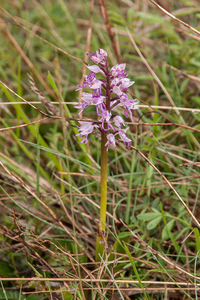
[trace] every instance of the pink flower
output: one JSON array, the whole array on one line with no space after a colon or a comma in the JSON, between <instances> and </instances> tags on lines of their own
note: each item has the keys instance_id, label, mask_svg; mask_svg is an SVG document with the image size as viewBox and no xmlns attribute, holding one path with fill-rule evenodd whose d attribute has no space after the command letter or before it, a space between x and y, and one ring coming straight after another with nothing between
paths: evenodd
<instances>
[{"instance_id":1,"label":"pink flower","mask_svg":"<svg viewBox=\"0 0 200 300\"><path fill-rule=\"evenodd\" d=\"M114 147L116 147L115 139L115 135L110 133L111 134L107 134L107 143L104 145L107 146L107 150L106 148L107 152L109 147L112 143L113 148Z\"/></svg>"},{"instance_id":2,"label":"pink flower","mask_svg":"<svg viewBox=\"0 0 200 300\"><path fill-rule=\"evenodd\" d=\"M135 83L135 81L130 81L130 79L128 78L122 78L121 81L120 87L124 89L129 87Z\"/></svg>"},{"instance_id":3,"label":"pink flower","mask_svg":"<svg viewBox=\"0 0 200 300\"><path fill-rule=\"evenodd\" d=\"M85 80L86 79L83 85L81 86L78 85L78 86L80 88L76 89L76 91L80 90L85 87L91 84L92 82L95 78L96 74L95 72L91 72L88 76L84 75Z\"/></svg>"},{"instance_id":4,"label":"pink flower","mask_svg":"<svg viewBox=\"0 0 200 300\"><path fill-rule=\"evenodd\" d=\"M89 59L95 63L98 64L102 63L101 64L104 66L106 66L107 62L107 52L101 48L99 48L98 52L97 50L95 55L95 53L93 53L90 55L88 54Z\"/></svg>"},{"instance_id":5,"label":"pink flower","mask_svg":"<svg viewBox=\"0 0 200 300\"><path fill-rule=\"evenodd\" d=\"M87 66L87 68L91 71L95 73L100 73L105 76L105 74L101 68L98 66L95 65L91 66Z\"/></svg>"},{"instance_id":6,"label":"pink flower","mask_svg":"<svg viewBox=\"0 0 200 300\"><path fill-rule=\"evenodd\" d=\"M129 112L131 120L133 121L133 118L131 109L134 109L135 110L139 108L135 105L139 102L135 100L130 100L126 94L124 92L121 97L120 95L120 102L124 107L125 108L124 113L126 118L128 118L128 112Z\"/></svg>"},{"instance_id":7,"label":"pink flower","mask_svg":"<svg viewBox=\"0 0 200 300\"><path fill-rule=\"evenodd\" d=\"M121 76L126 74L126 72L124 72L124 70L126 66L125 62L124 64L119 64L118 66L118 64L112 67L109 74L111 77L116 77Z\"/></svg>"},{"instance_id":8,"label":"pink flower","mask_svg":"<svg viewBox=\"0 0 200 300\"><path fill-rule=\"evenodd\" d=\"M106 131L110 130L112 128L113 131L114 129L110 122L109 121L112 115L111 112L110 112L105 109L101 111L103 112L100 114L99 115L103 117L99 120L102 122L102 128ZM108 127L106 130L104 126L105 121L107 122L108 126Z\"/></svg>"},{"instance_id":9,"label":"pink flower","mask_svg":"<svg viewBox=\"0 0 200 300\"><path fill-rule=\"evenodd\" d=\"M92 82L90 83L89 87L92 89L97 89L95 90L101 89L101 85L103 84L101 81L94 78Z\"/></svg>"},{"instance_id":10,"label":"pink flower","mask_svg":"<svg viewBox=\"0 0 200 300\"><path fill-rule=\"evenodd\" d=\"M119 96L123 94L122 90L128 90L127 88L133 84L134 84L134 81L130 81L130 79L126 78L120 78L116 77L118 78L114 78L111 84L111 88L113 92Z\"/></svg>"},{"instance_id":11,"label":"pink flower","mask_svg":"<svg viewBox=\"0 0 200 300\"><path fill-rule=\"evenodd\" d=\"M87 143L88 134L92 132L95 127L102 131L106 132L107 136L107 152L110 145L116 146L115 141L115 135L118 134L125 145L130 145L131 141L126 135L126 131L130 128L122 129L125 124L121 116L119 116L112 112L120 103L124 108L124 114L126 118L130 117L133 122L133 117L132 110L138 109L137 105L138 101L129 99L125 92L130 86L135 83L128 78L125 70L126 64L118 64L114 66L109 71L109 64L107 58L107 52L101 48L95 53L88 54L89 59L96 64L87 67L91 72L88 76L84 76L85 80L84 84L77 89L78 90L88 86L94 91L91 93L82 93L82 102L75 106L75 108L80 109L79 114L90 105L95 105L96 107L97 116L101 116L99 125L91 122L78 121L82 125L79 129L78 137L79 136L83 137L83 142ZM112 125L111 119L114 121ZM100 75L100 78L96 77Z\"/></svg>"},{"instance_id":12,"label":"pink flower","mask_svg":"<svg viewBox=\"0 0 200 300\"><path fill-rule=\"evenodd\" d=\"M120 127L120 129L123 124L125 126L124 120L119 116L115 116L113 119L115 126Z\"/></svg>"},{"instance_id":13,"label":"pink flower","mask_svg":"<svg viewBox=\"0 0 200 300\"><path fill-rule=\"evenodd\" d=\"M98 128L99 126L96 124L91 123L93 122L77 121L83 126L80 126L78 130L79 130L79 133L75 136L79 136L84 138L81 142L81 143L84 142L86 144L88 141L87 136L88 138L88 134L92 132L94 128Z\"/></svg>"},{"instance_id":14,"label":"pink flower","mask_svg":"<svg viewBox=\"0 0 200 300\"><path fill-rule=\"evenodd\" d=\"M119 132L119 135L122 141L123 141L125 146L126 146L126 142L128 147L131 143L131 139L128 138L125 133L126 133L126 131L130 128L128 127L125 129L121 129L120 127L118 134Z\"/></svg>"},{"instance_id":15,"label":"pink flower","mask_svg":"<svg viewBox=\"0 0 200 300\"><path fill-rule=\"evenodd\" d=\"M75 108L80 109L79 114L86 108L90 105L93 104L97 106L99 106L103 104L104 104L104 100L105 96L103 96L99 95L95 96L92 94L83 92L81 95L82 95L82 98L83 102L78 104L79 105L74 106Z\"/></svg>"}]
</instances>

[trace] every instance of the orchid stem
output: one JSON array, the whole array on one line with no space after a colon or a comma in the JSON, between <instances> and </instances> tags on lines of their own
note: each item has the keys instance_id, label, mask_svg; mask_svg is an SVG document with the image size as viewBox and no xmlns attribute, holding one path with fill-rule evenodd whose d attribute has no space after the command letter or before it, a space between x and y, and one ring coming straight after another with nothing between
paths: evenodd
<instances>
[{"instance_id":1,"label":"orchid stem","mask_svg":"<svg viewBox=\"0 0 200 300\"><path fill-rule=\"evenodd\" d=\"M106 145L107 140L106 136L106 132L102 130L101 137L101 198L100 211L99 232L97 233L96 246L96 261L101 261L100 256L102 257L104 251L104 247L103 240L100 234L104 234L105 230L106 219L107 203L107 153L105 143Z\"/></svg>"}]
</instances>

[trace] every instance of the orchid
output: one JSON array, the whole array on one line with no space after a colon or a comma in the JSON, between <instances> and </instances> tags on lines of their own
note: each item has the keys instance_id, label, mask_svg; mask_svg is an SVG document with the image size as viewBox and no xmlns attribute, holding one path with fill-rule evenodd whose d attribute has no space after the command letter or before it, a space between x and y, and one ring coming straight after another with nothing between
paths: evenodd
<instances>
[{"instance_id":1,"label":"orchid","mask_svg":"<svg viewBox=\"0 0 200 300\"><path fill-rule=\"evenodd\" d=\"M126 94L130 86L135 83L128 78L125 70L126 64L118 64L109 69L109 65L106 51L100 48L96 53L88 54L89 59L96 65L88 66L87 67L91 72L88 76L84 75L85 81L82 86L78 86L78 90L87 87L92 88L92 93L82 92L82 102L75 106L75 108L79 109L79 114L83 112L89 105L95 105L96 107L97 116L100 117L98 121L93 122L93 120L79 121L80 125L77 136L81 137L82 139L81 143L88 143L88 136L96 128L101 134L101 197L99 231L96 242L96 260L100 261L99 253L102 257L104 250L103 239L102 237L105 231L107 203L107 153L110 146L116 147L116 137L118 134L125 146L130 146L132 140L127 137L126 133L130 127L123 128L125 123L122 117L115 114L113 110L121 104L124 108L124 114L126 118L130 117L133 122L133 117L132 110L138 109L136 100L131 100Z\"/></svg>"},{"instance_id":2,"label":"orchid","mask_svg":"<svg viewBox=\"0 0 200 300\"><path fill-rule=\"evenodd\" d=\"M115 138L118 134L125 146L130 146L131 140L125 135L128 128L122 129L125 124L123 119L112 112L118 105L122 105L124 108L124 114L126 118L130 117L133 122L133 117L132 110L138 109L136 100L131 100L127 95L128 88L135 83L128 78L125 70L126 64L118 64L109 69L109 65L106 51L101 48L95 53L88 54L89 59L96 65L88 66L87 67L91 72L87 77L85 74L85 81L82 86L78 86L77 91L83 88L88 87L92 89L92 93L82 93L82 102L75 106L75 108L80 109L79 114L83 112L89 105L96 105L97 116L101 116L100 123L93 124L91 123L85 122L88 125L83 125L85 121L81 121L78 136L83 138L82 142L87 143L88 141L88 134L93 132L94 128L98 129L101 132L105 132L107 136L107 140L105 144L107 151L111 145L115 148ZM104 77L102 78L96 78L97 74ZM84 129L88 127L88 131ZM112 119L114 122L112 126Z\"/></svg>"}]
</instances>

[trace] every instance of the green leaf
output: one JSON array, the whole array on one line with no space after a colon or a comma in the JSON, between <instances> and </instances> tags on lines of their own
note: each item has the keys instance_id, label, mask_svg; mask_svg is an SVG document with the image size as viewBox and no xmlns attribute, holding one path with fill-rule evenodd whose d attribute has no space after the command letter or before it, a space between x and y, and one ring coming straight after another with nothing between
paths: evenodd
<instances>
[{"instance_id":1,"label":"green leaf","mask_svg":"<svg viewBox=\"0 0 200 300\"><path fill-rule=\"evenodd\" d=\"M11 275L14 271L14 270L7 262L3 261L1 261L0 264L0 276L10 277Z\"/></svg>"},{"instance_id":2,"label":"green leaf","mask_svg":"<svg viewBox=\"0 0 200 300\"><path fill-rule=\"evenodd\" d=\"M150 221L161 216L161 213L160 212L154 213L150 212L152 213L142 213L137 216L138 219L141 220L146 221Z\"/></svg>"},{"instance_id":3,"label":"green leaf","mask_svg":"<svg viewBox=\"0 0 200 300\"><path fill-rule=\"evenodd\" d=\"M6 290L6 295L7 299L12 300L14 300L18 299L19 295L19 294L18 292ZM5 300L5 295L1 289L0 292L0 300Z\"/></svg>"},{"instance_id":4,"label":"green leaf","mask_svg":"<svg viewBox=\"0 0 200 300\"><path fill-rule=\"evenodd\" d=\"M174 221L174 219L172 220L167 223L167 226L165 226L162 232L162 240L167 240L169 238L169 234L167 233L171 232L171 231L173 227L175 219Z\"/></svg>"},{"instance_id":5,"label":"green leaf","mask_svg":"<svg viewBox=\"0 0 200 300\"><path fill-rule=\"evenodd\" d=\"M118 236L119 239L126 238L124 237L129 237L131 234L131 232L120 232Z\"/></svg>"},{"instance_id":6,"label":"green leaf","mask_svg":"<svg viewBox=\"0 0 200 300\"><path fill-rule=\"evenodd\" d=\"M148 223L147 228L149 230L151 230L155 228L160 222L162 218L161 214L160 216L154 219Z\"/></svg>"},{"instance_id":7,"label":"green leaf","mask_svg":"<svg viewBox=\"0 0 200 300\"><path fill-rule=\"evenodd\" d=\"M194 230L194 231L196 242L196 251L197 253L200 249L200 238L199 231L196 227Z\"/></svg>"},{"instance_id":8,"label":"green leaf","mask_svg":"<svg viewBox=\"0 0 200 300\"><path fill-rule=\"evenodd\" d=\"M138 273L135 263L129 250L126 244L124 243L125 250L128 256L133 268L135 274L138 281L140 287L143 291L145 298L145 299L149 299L147 294L144 289L143 284Z\"/></svg>"},{"instance_id":9,"label":"green leaf","mask_svg":"<svg viewBox=\"0 0 200 300\"><path fill-rule=\"evenodd\" d=\"M50 84L58 96L58 89L56 84L50 72L48 70L48 80Z\"/></svg>"},{"instance_id":10,"label":"green leaf","mask_svg":"<svg viewBox=\"0 0 200 300\"><path fill-rule=\"evenodd\" d=\"M25 299L28 300L38 300L43 299L44 295L45 294L41 295L43 294L39 295L31 294Z\"/></svg>"}]
</instances>

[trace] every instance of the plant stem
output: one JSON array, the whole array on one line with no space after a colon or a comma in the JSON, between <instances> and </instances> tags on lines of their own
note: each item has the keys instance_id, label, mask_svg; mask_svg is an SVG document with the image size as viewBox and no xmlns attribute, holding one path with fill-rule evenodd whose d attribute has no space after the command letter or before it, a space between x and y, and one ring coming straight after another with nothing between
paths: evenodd
<instances>
[{"instance_id":1,"label":"plant stem","mask_svg":"<svg viewBox=\"0 0 200 300\"><path fill-rule=\"evenodd\" d=\"M107 207L107 153L105 143L106 145L107 140L105 131L102 131L101 136L101 195L100 214L100 218L99 227L100 233L105 232L106 215ZM101 259L99 256L100 253L101 257L103 256L104 246L102 237L101 237L98 232L96 242L96 261L101 261Z\"/></svg>"}]
</instances>

